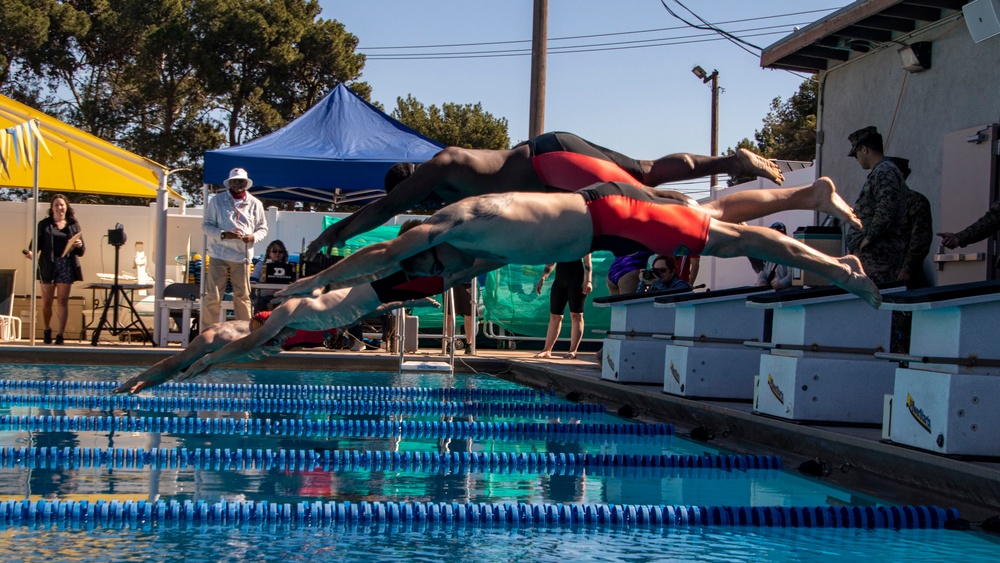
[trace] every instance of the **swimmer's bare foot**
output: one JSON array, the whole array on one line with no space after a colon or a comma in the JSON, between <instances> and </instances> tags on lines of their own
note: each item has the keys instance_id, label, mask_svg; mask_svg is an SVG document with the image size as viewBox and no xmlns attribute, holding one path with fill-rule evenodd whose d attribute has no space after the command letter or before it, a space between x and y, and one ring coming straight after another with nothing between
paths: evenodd
<instances>
[{"instance_id":1,"label":"swimmer's bare foot","mask_svg":"<svg viewBox=\"0 0 1000 563\"><path fill-rule=\"evenodd\" d=\"M563 359L571 360L575 360L577 356L576 355L575 353L568 353L563 355Z\"/></svg>"},{"instance_id":2,"label":"swimmer's bare foot","mask_svg":"<svg viewBox=\"0 0 1000 563\"><path fill-rule=\"evenodd\" d=\"M827 177L822 177L809 186L802 189L808 190L810 200L812 204L809 208L829 214L853 226L858 229L862 229L862 223L854 213L852 208L837 194L833 181Z\"/></svg>"},{"instance_id":3,"label":"swimmer's bare foot","mask_svg":"<svg viewBox=\"0 0 1000 563\"><path fill-rule=\"evenodd\" d=\"M837 262L846 267L848 274L846 279L842 282L835 282L836 285L860 297L869 303L873 308L878 308L882 301L880 293L877 287L867 276L864 271L859 259L853 255L846 255L835 259Z\"/></svg>"},{"instance_id":4,"label":"swimmer's bare foot","mask_svg":"<svg viewBox=\"0 0 1000 563\"><path fill-rule=\"evenodd\" d=\"M739 173L742 175L750 175L767 178L780 186L784 180L783 174L775 163L744 148L740 148L736 152L737 159L739 163Z\"/></svg>"},{"instance_id":5,"label":"swimmer's bare foot","mask_svg":"<svg viewBox=\"0 0 1000 563\"><path fill-rule=\"evenodd\" d=\"M550 352L546 351L543 351L538 353L533 356L535 358L550 358L552 357Z\"/></svg>"}]
</instances>

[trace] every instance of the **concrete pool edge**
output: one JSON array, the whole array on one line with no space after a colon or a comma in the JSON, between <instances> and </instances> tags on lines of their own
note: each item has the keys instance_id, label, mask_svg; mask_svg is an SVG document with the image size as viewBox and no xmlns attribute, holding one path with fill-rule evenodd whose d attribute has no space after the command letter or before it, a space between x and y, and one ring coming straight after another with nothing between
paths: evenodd
<instances>
[{"instance_id":1,"label":"concrete pool edge","mask_svg":"<svg viewBox=\"0 0 1000 563\"><path fill-rule=\"evenodd\" d=\"M683 435L698 425L712 429L718 437L710 444L740 453L783 456L786 468L792 470L802 461L819 457L834 469L822 480L894 502L957 507L965 518L975 521L1000 513L1000 463L981 463L959 460L880 442L878 430L802 425L752 414L747 404L695 400L663 394L654 386L623 385L600 379L600 365L588 361L555 362L534 359L526 352L499 354L491 349L488 356L456 356L456 372L481 372L533 387L553 388L562 393L578 392L584 402L604 402L612 413L620 405L629 405L643 419L674 423ZM159 348L67 346L62 348L7 345L0 347L2 363L137 366L146 366L180 350ZM395 371L398 367L398 357L382 353L318 352L298 351L253 363L255 369L355 371ZM221 367L240 369L250 364L233 364Z\"/></svg>"},{"instance_id":2,"label":"concrete pool edge","mask_svg":"<svg viewBox=\"0 0 1000 563\"><path fill-rule=\"evenodd\" d=\"M600 379L600 367L595 363L591 374L574 366L550 365L515 361L510 380L534 387L551 387L562 393L575 392L582 394L585 401L604 402L612 413L618 405L629 405L639 418L674 423L681 435L698 426L713 430L717 437L710 444L740 453L784 456L786 469L794 470L801 461L819 458L833 468L822 480L885 499L903 502L919 502L959 507L964 518L975 521L1000 514L1000 463L977 463L951 458L879 441L880 430L859 431L845 428L798 424L749 413L749 404L696 400L664 394L652 386L624 385ZM869 435L860 438L850 432Z\"/></svg>"}]
</instances>

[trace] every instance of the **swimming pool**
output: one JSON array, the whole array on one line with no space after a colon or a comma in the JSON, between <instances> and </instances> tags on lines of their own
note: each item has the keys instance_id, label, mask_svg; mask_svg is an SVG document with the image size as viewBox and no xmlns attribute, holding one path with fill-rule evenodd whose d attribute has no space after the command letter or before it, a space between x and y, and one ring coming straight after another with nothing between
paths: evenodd
<instances>
[{"instance_id":1,"label":"swimming pool","mask_svg":"<svg viewBox=\"0 0 1000 563\"><path fill-rule=\"evenodd\" d=\"M253 371L220 371L200 380L205 385L177 385L135 397L108 397L109 383L135 375L139 368L0 365L0 549L21 561L60 561L149 560L211 561L279 558L291 561L403 559L409 561L595 560L600 561L812 561L825 556L915 561L994 560L998 542L981 533L886 527L815 527L817 515L869 514L874 525L880 501L775 468L781 461L767 456L737 456L673 435L666 425L640 425L489 376L475 375ZM747 525L719 524L742 517L721 507L758 507ZM772 522L794 519L799 528L752 525L753 520ZM665 526L666 513L657 506L669 507L675 522ZM673 507L720 507L713 512Z\"/></svg>"}]
</instances>

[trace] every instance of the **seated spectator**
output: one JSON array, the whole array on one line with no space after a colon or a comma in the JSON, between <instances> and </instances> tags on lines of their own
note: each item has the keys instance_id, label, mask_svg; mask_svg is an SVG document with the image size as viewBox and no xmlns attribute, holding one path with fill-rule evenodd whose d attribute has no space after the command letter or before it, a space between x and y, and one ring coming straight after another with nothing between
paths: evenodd
<instances>
[{"instance_id":1,"label":"seated spectator","mask_svg":"<svg viewBox=\"0 0 1000 563\"><path fill-rule=\"evenodd\" d=\"M251 283L266 283L266 279L262 280L265 264L272 263L283 263L290 264L288 260L288 252L282 241L276 239L269 244L265 253L264 259L256 263L250 276ZM257 291L257 297L254 303L254 313L266 311L270 302L277 290L261 289Z\"/></svg>"},{"instance_id":2,"label":"seated spectator","mask_svg":"<svg viewBox=\"0 0 1000 563\"><path fill-rule=\"evenodd\" d=\"M758 273L757 286L767 287L768 286L776 290L791 288L792 282L792 269L786 266L770 262L764 262L762 267ZM786 226L780 222L776 222L771 224L770 228L787 235Z\"/></svg>"},{"instance_id":3,"label":"seated spectator","mask_svg":"<svg viewBox=\"0 0 1000 563\"><path fill-rule=\"evenodd\" d=\"M648 270L642 270L640 274L640 281L636 293L645 293L681 289L691 289L691 286L686 282L678 278L676 274L676 261L672 256L662 255L658 255L653 262L652 268Z\"/></svg>"}]
</instances>

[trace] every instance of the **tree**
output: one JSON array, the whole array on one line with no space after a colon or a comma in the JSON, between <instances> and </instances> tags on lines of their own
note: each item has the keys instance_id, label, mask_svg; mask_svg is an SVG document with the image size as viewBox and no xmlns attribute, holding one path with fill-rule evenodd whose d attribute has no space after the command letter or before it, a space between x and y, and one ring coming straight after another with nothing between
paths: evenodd
<instances>
[{"instance_id":1,"label":"tree","mask_svg":"<svg viewBox=\"0 0 1000 563\"><path fill-rule=\"evenodd\" d=\"M735 147L751 150L771 159L805 161L815 160L818 82L814 76L800 84L798 91L786 100L776 96L771 104L770 110L763 120L763 128L754 133L755 142L745 138ZM752 178L746 177L731 177L728 185L734 185ZM726 154L733 154L736 149L730 148Z\"/></svg>"},{"instance_id":2,"label":"tree","mask_svg":"<svg viewBox=\"0 0 1000 563\"><path fill-rule=\"evenodd\" d=\"M762 153L769 158L788 160L810 161L815 158L818 81L813 77L806 80L800 85L797 93L784 102L778 97L772 101L771 109L763 121L764 125L761 131L755 132L756 141Z\"/></svg>"},{"instance_id":3,"label":"tree","mask_svg":"<svg viewBox=\"0 0 1000 563\"><path fill-rule=\"evenodd\" d=\"M482 109L481 103L461 105L454 103L444 103L441 109L434 105L426 107L409 94L406 99L397 98L397 108L391 113L393 117L418 132L447 146L496 150L510 148L507 118L497 118Z\"/></svg>"},{"instance_id":4,"label":"tree","mask_svg":"<svg viewBox=\"0 0 1000 563\"><path fill-rule=\"evenodd\" d=\"M40 105L44 98L44 82L45 68L53 61L67 58L67 38L86 33L90 25L90 19L85 13L68 4L51 0L0 0L0 57L0 90L16 100L36 106Z\"/></svg>"},{"instance_id":5,"label":"tree","mask_svg":"<svg viewBox=\"0 0 1000 563\"><path fill-rule=\"evenodd\" d=\"M182 179L182 190L199 200L203 153L227 144L234 145L271 132L301 114L339 83L349 83L352 90L367 99L371 93L370 85L358 81L365 57L354 52L359 41L337 21L317 19L322 9L313 0L0 0L0 91L104 139L171 168L192 168L176 176Z\"/></svg>"},{"instance_id":6,"label":"tree","mask_svg":"<svg viewBox=\"0 0 1000 563\"><path fill-rule=\"evenodd\" d=\"M223 102L226 137L232 146L273 131L297 116L336 84L357 79L364 64L364 57L354 53L358 38L346 32L340 23L315 19L322 10L314 0L203 0L195 2L195 24L199 31L199 43L203 48L200 70L207 79L209 91Z\"/></svg>"}]
</instances>

